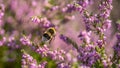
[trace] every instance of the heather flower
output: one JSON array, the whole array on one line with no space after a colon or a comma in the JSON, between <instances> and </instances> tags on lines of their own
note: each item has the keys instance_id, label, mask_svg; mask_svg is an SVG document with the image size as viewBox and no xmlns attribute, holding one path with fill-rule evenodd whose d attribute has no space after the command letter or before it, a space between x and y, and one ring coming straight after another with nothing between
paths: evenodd
<instances>
[{"instance_id":1,"label":"heather flower","mask_svg":"<svg viewBox=\"0 0 120 68\"><path fill-rule=\"evenodd\" d=\"M70 42L69 42L67 37L61 34L60 36L60 40L61 38L65 43L70 44Z\"/></svg>"},{"instance_id":2,"label":"heather flower","mask_svg":"<svg viewBox=\"0 0 120 68\"><path fill-rule=\"evenodd\" d=\"M78 52L79 53L78 57L78 61L80 61L83 65L88 66L90 67L100 59L100 56L92 46L85 46L87 47L80 46Z\"/></svg>"},{"instance_id":3,"label":"heather flower","mask_svg":"<svg viewBox=\"0 0 120 68\"><path fill-rule=\"evenodd\" d=\"M16 39L12 36L7 38L9 39L5 41L7 41L7 46L13 49L17 49L20 48L19 44L16 43L19 41L15 40Z\"/></svg>"},{"instance_id":4,"label":"heather flower","mask_svg":"<svg viewBox=\"0 0 120 68\"><path fill-rule=\"evenodd\" d=\"M81 13L83 13L89 4L90 5L92 2L92 0L78 0L75 4L77 10Z\"/></svg>"},{"instance_id":5,"label":"heather flower","mask_svg":"<svg viewBox=\"0 0 120 68\"><path fill-rule=\"evenodd\" d=\"M67 4L67 6L62 9L62 12L70 13L74 11L79 11L81 14L90 3L91 5L92 0L79 0L77 1L76 1L72 4Z\"/></svg>"},{"instance_id":6,"label":"heather flower","mask_svg":"<svg viewBox=\"0 0 120 68\"><path fill-rule=\"evenodd\" d=\"M39 17L37 16L35 16L31 18L31 21L34 23L39 23L40 21Z\"/></svg>"},{"instance_id":7,"label":"heather flower","mask_svg":"<svg viewBox=\"0 0 120 68\"><path fill-rule=\"evenodd\" d=\"M103 44L103 40L97 40L97 42L96 42L99 47L101 48Z\"/></svg>"},{"instance_id":8,"label":"heather flower","mask_svg":"<svg viewBox=\"0 0 120 68\"><path fill-rule=\"evenodd\" d=\"M82 32L77 36L81 39L79 40L81 40L86 43L89 44L90 42L90 38L91 32L88 32L84 31Z\"/></svg>"},{"instance_id":9,"label":"heather flower","mask_svg":"<svg viewBox=\"0 0 120 68\"><path fill-rule=\"evenodd\" d=\"M59 63L57 66L57 68L69 68L71 67L67 64L63 63Z\"/></svg>"},{"instance_id":10,"label":"heather flower","mask_svg":"<svg viewBox=\"0 0 120 68\"><path fill-rule=\"evenodd\" d=\"M31 56L25 52L23 50L22 61L22 68L45 68L45 67L47 63L46 61L42 62L39 64L37 63L36 59L35 59Z\"/></svg>"},{"instance_id":11,"label":"heather flower","mask_svg":"<svg viewBox=\"0 0 120 68\"><path fill-rule=\"evenodd\" d=\"M51 11L55 11L55 10L59 9L59 6L52 6L54 7L50 8Z\"/></svg>"},{"instance_id":12,"label":"heather flower","mask_svg":"<svg viewBox=\"0 0 120 68\"><path fill-rule=\"evenodd\" d=\"M61 10L63 11L61 12L71 13L71 12L76 10L76 7L72 4L67 4L67 6Z\"/></svg>"},{"instance_id":13,"label":"heather flower","mask_svg":"<svg viewBox=\"0 0 120 68\"><path fill-rule=\"evenodd\" d=\"M38 68L45 68L45 67L47 63L46 61L43 62L38 65Z\"/></svg>"},{"instance_id":14,"label":"heather flower","mask_svg":"<svg viewBox=\"0 0 120 68\"><path fill-rule=\"evenodd\" d=\"M40 19L42 20L40 21L43 25L43 27L50 27L51 23L46 17Z\"/></svg>"},{"instance_id":15,"label":"heather flower","mask_svg":"<svg viewBox=\"0 0 120 68\"><path fill-rule=\"evenodd\" d=\"M86 30L86 31L81 32L78 37L81 38L79 39L83 41L83 42L82 46L79 48L78 49L78 54L79 52L78 59L79 61L86 66L90 66L90 67L96 63L97 61L101 59L102 56L106 62L106 66L104 65L104 67L105 67L109 66L108 64L110 61L109 62L107 57L106 59L106 55L104 51L104 46L102 45L106 45L106 37L104 33L109 27L110 29L111 24L111 20L108 19L109 15L110 17L111 8L112 10L111 1L105 0L107 1L100 1L101 3L98 9L100 9L100 12L97 14L93 14L88 12L86 8L88 4L89 6L89 3L90 5L89 0L83 0L79 1L79 0L75 3L75 7L79 10L78 11L84 15L82 17L85 24ZM98 38L97 44L100 48L97 50L102 51L100 53L95 50L97 49L93 48L98 46L87 46L90 45L94 42L91 41L91 37L90 37L93 31L94 32L95 32L97 36L98 34L99 40ZM70 44L70 41L69 43L68 38L63 35L61 35L60 38L67 43ZM104 57L103 55L104 53ZM104 64L104 61L103 63Z\"/></svg>"},{"instance_id":16,"label":"heather flower","mask_svg":"<svg viewBox=\"0 0 120 68\"><path fill-rule=\"evenodd\" d=\"M103 29L105 30L110 28L111 26L111 20L107 20L109 19L105 20L105 22L103 24Z\"/></svg>"},{"instance_id":17,"label":"heather flower","mask_svg":"<svg viewBox=\"0 0 120 68\"><path fill-rule=\"evenodd\" d=\"M35 50L35 51L41 55L43 56L41 57L49 57L54 60L56 60L63 61L64 59L63 55L66 53L62 50L58 51L59 50L53 50L53 51L48 48L47 45L42 46L44 47L40 47Z\"/></svg>"},{"instance_id":18,"label":"heather flower","mask_svg":"<svg viewBox=\"0 0 120 68\"><path fill-rule=\"evenodd\" d=\"M47 28L50 27L54 26L46 17L42 17L36 16L32 18L31 17L32 22L36 23L37 24L41 27Z\"/></svg>"},{"instance_id":19,"label":"heather flower","mask_svg":"<svg viewBox=\"0 0 120 68\"><path fill-rule=\"evenodd\" d=\"M24 45L26 45L31 46L32 44L30 40L30 37L22 37L21 39L20 37L20 42Z\"/></svg>"},{"instance_id":20,"label":"heather flower","mask_svg":"<svg viewBox=\"0 0 120 68\"><path fill-rule=\"evenodd\" d=\"M22 68L37 68L37 62L34 58L33 60L33 57L28 54L24 52L23 51L22 60Z\"/></svg>"},{"instance_id":21,"label":"heather flower","mask_svg":"<svg viewBox=\"0 0 120 68\"><path fill-rule=\"evenodd\" d=\"M82 6L84 8L89 4L89 0L78 0L78 4Z\"/></svg>"},{"instance_id":22,"label":"heather flower","mask_svg":"<svg viewBox=\"0 0 120 68\"><path fill-rule=\"evenodd\" d=\"M110 15L110 13L112 9L112 5L110 4L112 4L112 0L111 1L107 0L105 1L101 1L101 4L99 6L100 11L101 9L100 16L101 17L105 19L107 19Z\"/></svg>"}]
</instances>

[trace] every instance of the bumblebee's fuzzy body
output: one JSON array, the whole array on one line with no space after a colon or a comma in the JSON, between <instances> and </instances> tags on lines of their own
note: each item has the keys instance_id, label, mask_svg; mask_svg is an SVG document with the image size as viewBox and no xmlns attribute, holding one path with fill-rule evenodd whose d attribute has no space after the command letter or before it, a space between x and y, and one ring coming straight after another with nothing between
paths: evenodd
<instances>
[{"instance_id":1,"label":"bumblebee's fuzzy body","mask_svg":"<svg viewBox=\"0 0 120 68\"><path fill-rule=\"evenodd\" d=\"M50 42L53 38L54 36L55 38L56 31L54 27L51 27L47 29L43 34L42 38L42 42L48 42L49 41Z\"/></svg>"}]
</instances>

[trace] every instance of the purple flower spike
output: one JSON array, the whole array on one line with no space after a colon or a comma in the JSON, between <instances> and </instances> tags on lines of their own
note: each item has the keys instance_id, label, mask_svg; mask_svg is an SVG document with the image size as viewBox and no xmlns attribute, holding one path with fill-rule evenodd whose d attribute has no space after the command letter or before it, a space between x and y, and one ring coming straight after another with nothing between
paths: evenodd
<instances>
[{"instance_id":1,"label":"purple flower spike","mask_svg":"<svg viewBox=\"0 0 120 68\"><path fill-rule=\"evenodd\" d=\"M21 39L20 37L20 42L24 45L32 46L30 45L32 44L29 38L23 37Z\"/></svg>"},{"instance_id":2,"label":"purple flower spike","mask_svg":"<svg viewBox=\"0 0 120 68\"><path fill-rule=\"evenodd\" d=\"M61 34L60 36L60 40L61 39L68 44L70 44L70 42L69 42L67 37Z\"/></svg>"}]
</instances>

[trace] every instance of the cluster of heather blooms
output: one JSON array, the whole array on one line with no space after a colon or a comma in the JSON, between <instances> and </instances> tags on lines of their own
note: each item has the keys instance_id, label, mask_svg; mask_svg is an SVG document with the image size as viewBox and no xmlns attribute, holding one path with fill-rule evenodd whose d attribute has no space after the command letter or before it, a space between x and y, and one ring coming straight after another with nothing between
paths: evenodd
<instances>
[{"instance_id":1,"label":"cluster of heather blooms","mask_svg":"<svg viewBox=\"0 0 120 68\"><path fill-rule=\"evenodd\" d=\"M48 48L47 45L42 46L44 47L38 47L40 48L36 49L36 52L42 55L42 57L45 57L50 56L48 57L54 60L59 60L60 61L61 60L62 61L66 59L61 55L64 55L66 53L62 50L58 51L59 50L55 50L53 51Z\"/></svg>"},{"instance_id":2,"label":"cluster of heather blooms","mask_svg":"<svg viewBox=\"0 0 120 68\"><path fill-rule=\"evenodd\" d=\"M65 58L66 58L65 54L66 54L64 50L59 50L59 49L58 50L53 50L49 48L47 45L41 46L41 45L38 45L31 41L30 39L30 36L27 37L27 36L24 36L24 37L20 38L20 41L22 43L22 45L24 45L25 46L26 45L26 46L29 46L31 49L32 50L38 54L41 55L42 58L47 57L50 58L52 61L56 61L56 63L58 68L61 68L61 67L70 67L70 65L68 65L68 63L65 62ZM23 66L28 66L32 64L32 65L37 66L37 65L34 64L38 63L36 61L35 62L32 60L33 59L32 56L29 56L29 54L25 54L23 53L23 60L22 60L22 63L24 63ZM31 61L29 60L28 61L27 60L25 61L25 59L28 59L31 58ZM26 58L24 58L24 56L28 56ZM28 63L31 62L31 64L27 64ZM31 61L33 61L32 63ZM41 65L38 65L41 66ZM26 64L25 63L26 62ZM23 61L24 60L24 61ZM47 64L46 64L47 65ZM23 67L24 68L24 67ZM37 67L36 67L37 68ZM39 68L39 67L38 67ZM44 68L44 67L43 68Z\"/></svg>"},{"instance_id":3,"label":"cluster of heather blooms","mask_svg":"<svg viewBox=\"0 0 120 68\"><path fill-rule=\"evenodd\" d=\"M109 19L111 10L112 10L112 0L104 0L106 1L100 0L99 3L100 3L98 9L99 10L101 11L97 14L98 13L94 14L89 12L85 7L89 4L89 1L87 0L85 0L85 2L82 0L80 1L79 1L76 7L78 7L78 6L82 8L83 7L84 9L81 11L82 15L81 13L83 20L83 21L85 24L86 30L81 32L80 33L78 37L79 37L82 42L83 40L83 44L80 45L80 49L79 46L78 46L77 50L79 54L78 57L78 61L82 64L86 66L92 67L97 65L95 64L98 64L98 66L103 67L110 67L112 65L111 60L106 54L105 52L105 48L104 48L106 45L106 39L105 32L108 31L106 30L110 28L111 24L111 20ZM95 36L99 36L98 37L97 41L92 41L92 35L93 33L97 35ZM60 36L61 39L67 43L69 42L70 44L69 39L66 38L68 37ZM74 44L72 45L76 48L74 45Z\"/></svg>"},{"instance_id":4,"label":"cluster of heather blooms","mask_svg":"<svg viewBox=\"0 0 120 68\"><path fill-rule=\"evenodd\" d=\"M17 44L17 40L15 40L15 37L9 37L7 42L7 46L13 49L17 49L21 47L19 46L21 45Z\"/></svg>"},{"instance_id":5,"label":"cluster of heather blooms","mask_svg":"<svg viewBox=\"0 0 120 68\"><path fill-rule=\"evenodd\" d=\"M81 63L85 63L81 65L83 65L91 67L92 65L96 63L99 58L100 60L100 56L92 46L86 46L88 47L80 46L79 49L78 53L79 51L78 59Z\"/></svg>"},{"instance_id":6,"label":"cluster of heather blooms","mask_svg":"<svg viewBox=\"0 0 120 68\"><path fill-rule=\"evenodd\" d=\"M85 9L83 16L83 21L85 22L86 30L88 33L91 32L95 32L96 35L98 35L99 39L96 41L98 45L97 46L94 44L93 43L93 47L97 48L95 47L99 46L100 47L99 50L102 50L103 48L103 51L101 52L100 52L96 50L97 53L94 54L98 54L101 58L99 59L103 59L100 61L103 63L103 67L109 67L110 65L110 61L108 57L106 56L105 51L104 53L104 48L106 44L106 40L105 42L106 39L105 32L109 27L110 29L111 24L110 26L111 22L111 20L109 20L110 13L112 8L111 3L112 0L108 1L110 0L103 1L101 0L100 3L99 11L100 9L101 11L97 14L91 14ZM92 44L91 42L89 43L87 43L87 45L88 45ZM89 36L87 39L89 40ZM101 10L100 8L101 6ZM86 45L86 43L84 44ZM87 47L89 46L85 46ZM101 16L102 15L104 16ZM94 48L93 49L94 51Z\"/></svg>"},{"instance_id":7,"label":"cluster of heather blooms","mask_svg":"<svg viewBox=\"0 0 120 68\"><path fill-rule=\"evenodd\" d=\"M51 11L55 11L55 10L59 9L59 6L52 6L54 7L50 8Z\"/></svg>"},{"instance_id":8,"label":"cluster of heather blooms","mask_svg":"<svg viewBox=\"0 0 120 68\"><path fill-rule=\"evenodd\" d=\"M42 62L39 64L37 63L36 59L35 59L31 56L25 52L23 50L22 61L22 68L45 68L45 65L48 63L46 61Z\"/></svg>"},{"instance_id":9,"label":"cluster of heather blooms","mask_svg":"<svg viewBox=\"0 0 120 68\"><path fill-rule=\"evenodd\" d=\"M32 22L36 23L41 27L47 28L53 26L49 20L45 17L41 17L35 16L36 17L32 17L31 21L32 19Z\"/></svg>"},{"instance_id":10,"label":"cluster of heather blooms","mask_svg":"<svg viewBox=\"0 0 120 68\"><path fill-rule=\"evenodd\" d=\"M73 11L79 11L81 14L85 9L86 7L92 3L92 0L76 0L78 1L74 1L73 4L67 4L67 6L61 10L64 12L69 13L71 13Z\"/></svg>"},{"instance_id":11,"label":"cluster of heather blooms","mask_svg":"<svg viewBox=\"0 0 120 68\"><path fill-rule=\"evenodd\" d=\"M48 62L47 61L41 62L39 65L36 60L37 59L35 59L31 56L28 54L24 52L23 51L22 60L22 68L45 68ZM57 68L70 68L67 64L60 62L62 63L59 63L57 64Z\"/></svg>"},{"instance_id":12,"label":"cluster of heather blooms","mask_svg":"<svg viewBox=\"0 0 120 68\"><path fill-rule=\"evenodd\" d=\"M61 10L63 11L61 12L71 13L71 12L76 10L75 6L73 4L69 4Z\"/></svg>"},{"instance_id":13,"label":"cluster of heather blooms","mask_svg":"<svg viewBox=\"0 0 120 68\"><path fill-rule=\"evenodd\" d=\"M30 34L29 36L25 36L20 38L20 41L22 44L23 45L31 46L32 44L30 40Z\"/></svg>"}]
</instances>

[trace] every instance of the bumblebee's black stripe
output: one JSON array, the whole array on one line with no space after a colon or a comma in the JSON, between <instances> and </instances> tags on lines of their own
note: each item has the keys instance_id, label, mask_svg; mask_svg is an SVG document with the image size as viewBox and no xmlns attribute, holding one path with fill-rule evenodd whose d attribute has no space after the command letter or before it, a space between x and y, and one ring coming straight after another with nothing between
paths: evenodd
<instances>
[{"instance_id":1,"label":"bumblebee's black stripe","mask_svg":"<svg viewBox=\"0 0 120 68\"><path fill-rule=\"evenodd\" d=\"M43 36L49 40L51 37L46 33L44 33Z\"/></svg>"}]
</instances>

